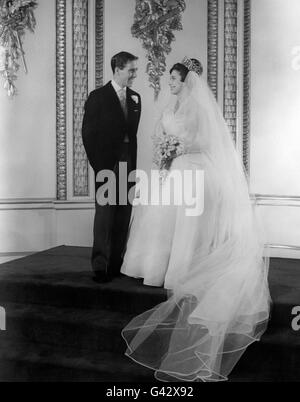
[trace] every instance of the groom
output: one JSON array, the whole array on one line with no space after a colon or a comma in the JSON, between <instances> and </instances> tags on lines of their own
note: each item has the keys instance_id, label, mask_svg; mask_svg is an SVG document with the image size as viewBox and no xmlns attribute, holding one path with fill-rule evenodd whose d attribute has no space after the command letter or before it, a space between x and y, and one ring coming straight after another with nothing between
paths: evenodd
<instances>
[{"instance_id":1,"label":"groom","mask_svg":"<svg viewBox=\"0 0 300 402\"><path fill-rule=\"evenodd\" d=\"M119 162L126 162L128 174L136 168L137 142L137 133L141 111L141 99L139 94L130 89L137 74L137 57L127 52L121 52L112 57L111 64L114 79L104 86L91 92L86 102L82 130L83 143L90 163L95 173L95 178L100 170L109 170L114 172L116 177L116 188L118 201L119 178L118 174ZM122 256L126 242L131 213L131 206L128 202L127 205L118 205L99 205L96 200L96 208L94 222L94 239L91 262L96 282L108 282L115 276L119 276L122 263ZM96 193L103 183L95 183Z\"/></svg>"}]
</instances>

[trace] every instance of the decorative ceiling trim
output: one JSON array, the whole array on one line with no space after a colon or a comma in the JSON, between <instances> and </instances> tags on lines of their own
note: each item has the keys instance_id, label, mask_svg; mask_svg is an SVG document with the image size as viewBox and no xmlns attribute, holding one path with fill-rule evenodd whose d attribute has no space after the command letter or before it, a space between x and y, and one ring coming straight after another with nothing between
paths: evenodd
<instances>
[{"instance_id":1,"label":"decorative ceiling trim","mask_svg":"<svg viewBox=\"0 0 300 402\"><path fill-rule=\"evenodd\" d=\"M234 142L236 143L237 135L237 17L238 7L237 0L225 0L224 5L224 117L231 131Z\"/></svg>"},{"instance_id":2,"label":"decorative ceiling trim","mask_svg":"<svg viewBox=\"0 0 300 402\"><path fill-rule=\"evenodd\" d=\"M250 105L250 97L251 75L251 0L244 0L244 52L243 75L243 160L246 171L249 177L250 175Z\"/></svg>"},{"instance_id":3,"label":"decorative ceiling trim","mask_svg":"<svg viewBox=\"0 0 300 402\"><path fill-rule=\"evenodd\" d=\"M104 0L96 0L95 5L95 80L96 88L103 86L104 80Z\"/></svg>"},{"instance_id":4,"label":"decorative ceiling trim","mask_svg":"<svg viewBox=\"0 0 300 402\"><path fill-rule=\"evenodd\" d=\"M208 0L208 83L211 89L214 94L216 99L218 98L218 0Z\"/></svg>"},{"instance_id":5,"label":"decorative ceiling trim","mask_svg":"<svg viewBox=\"0 0 300 402\"><path fill-rule=\"evenodd\" d=\"M89 167L87 158L83 144L81 132L84 109L84 105L88 95L88 0L73 0L73 196L89 196Z\"/></svg>"},{"instance_id":6,"label":"decorative ceiling trim","mask_svg":"<svg viewBox=\"0 0 300 402\"><path fill-rule=\"evenodd\" d=\"M67 200L67 152L66 129L66 0L56 0L56 166L57 200Z\"/></svg>"}]
</instances>

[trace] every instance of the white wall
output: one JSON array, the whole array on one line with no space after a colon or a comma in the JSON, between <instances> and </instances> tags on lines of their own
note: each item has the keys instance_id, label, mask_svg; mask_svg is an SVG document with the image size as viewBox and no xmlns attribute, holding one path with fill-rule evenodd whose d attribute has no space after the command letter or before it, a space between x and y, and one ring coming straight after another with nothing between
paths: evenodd
<instances>
[{"instance_id":1,"label":"white wall","mask_svg":"<svg viewBox=\"0 0 300 402\"><path fill-rule=\"evenodd\" d=\"M8 98L3 88L3 83L1 77L0 97L0 199L31 198L54 198L56 193L55 184L56 180L55 127L55 100L56 96L55 89L55 0L40 0L36 12L37 24L35 34L27 32L24 38L24 48L28 70L28 75L24 73L22 65L19 70L17 84L19 95L12 100Z\"/></svg>"},{"instance_id":2,"label":"white wall","mask_svg":"<svg viewBox=\"0 0 300 402\"><path fill-rule=\"evenodd\" d=\"M0 85L0 263L27 253L51 247L56 244L53 231L53 211L44 203L56 197L56 83L55 79L56 51L55 47L56 32L55 0L40 0L35 12L37 24L35 33L26 32L23 43L28 71L26 76L21 65L16 83L19 94L13 99L9 99L4 91L2 79Z\"/></svg>"},{"instance_id":3,"label":"white wall","mask_svg":"<svg viewBox=\"0 0 300 402\"><path fill-rule=\"evenodd\" d=\"M300 196L300 96L300 70L293 69L293 50L296 46L300 46L300 0L252 0L252 45L251 49L252 69L251 96L251 184L253 193L292 196Z\"/></svg>"},{"instance_id":4,"label":"white wall","mask_svg":"<svg viewBox=\"0 0 300 402\"><path fill-rule=\"evenodd\" d=\"M293 51L300 43L300 4L299 0L252 0L251 75L251 159L250 163L251 175L251 189L252 193L263 195L260 202L262 215L268 235L269 242L276 245L283 245L286 247L274 249L273 254L280 256L300 256L300 113L300 62L299 69L295 68Z\"/></svg>"}]
</instances>

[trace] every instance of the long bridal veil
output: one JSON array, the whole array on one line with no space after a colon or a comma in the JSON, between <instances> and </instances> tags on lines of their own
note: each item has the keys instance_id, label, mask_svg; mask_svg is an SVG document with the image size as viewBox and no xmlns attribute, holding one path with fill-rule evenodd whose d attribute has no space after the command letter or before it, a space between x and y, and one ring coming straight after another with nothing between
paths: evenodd
<instances>
[{"instance_id":1,"label":"long bridal veil","mask_svg":"<svg viewBox=\"0 0 300 402\"><path fill-rule=\"evenodd\" d=\"M267 326L271 301L267 282L269 259L264 248L264 237L256 209L252 204L250 199L247 178L230 133L215 99L206 82L194 72L189 72L185 82L182 104L187 131L192 138L191 152L203 148L216 173L214 197L212 202L215 206L205 205L206 209L214 211L205 222L211 228L199 227L199 231L207 230L206 247L201 244L195 246L188 266L182 269L183 274L177 278L173 289L168 292L168 300L134 318L121 332L127 344L126 355L138 363L155 370L155 377L162 381L220 381L225 380L249 344L259 340Z\"/></svg>"}]
</instances>

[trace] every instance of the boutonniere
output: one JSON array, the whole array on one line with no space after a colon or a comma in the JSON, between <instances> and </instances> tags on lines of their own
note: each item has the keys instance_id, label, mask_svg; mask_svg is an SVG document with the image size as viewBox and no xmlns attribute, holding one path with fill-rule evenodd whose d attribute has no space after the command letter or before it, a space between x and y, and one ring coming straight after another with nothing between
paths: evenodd
<instances>
[{"instance_id":1,"label":"boutonniere","mask_svg":"<svg viewBox=\"0 0 300 402\"><path fill-rule=\"evenodd\" d=\"M137 105L139 103L139 99L137 95L132 95L131 98Z\"/></svg>"}]
</instances>

